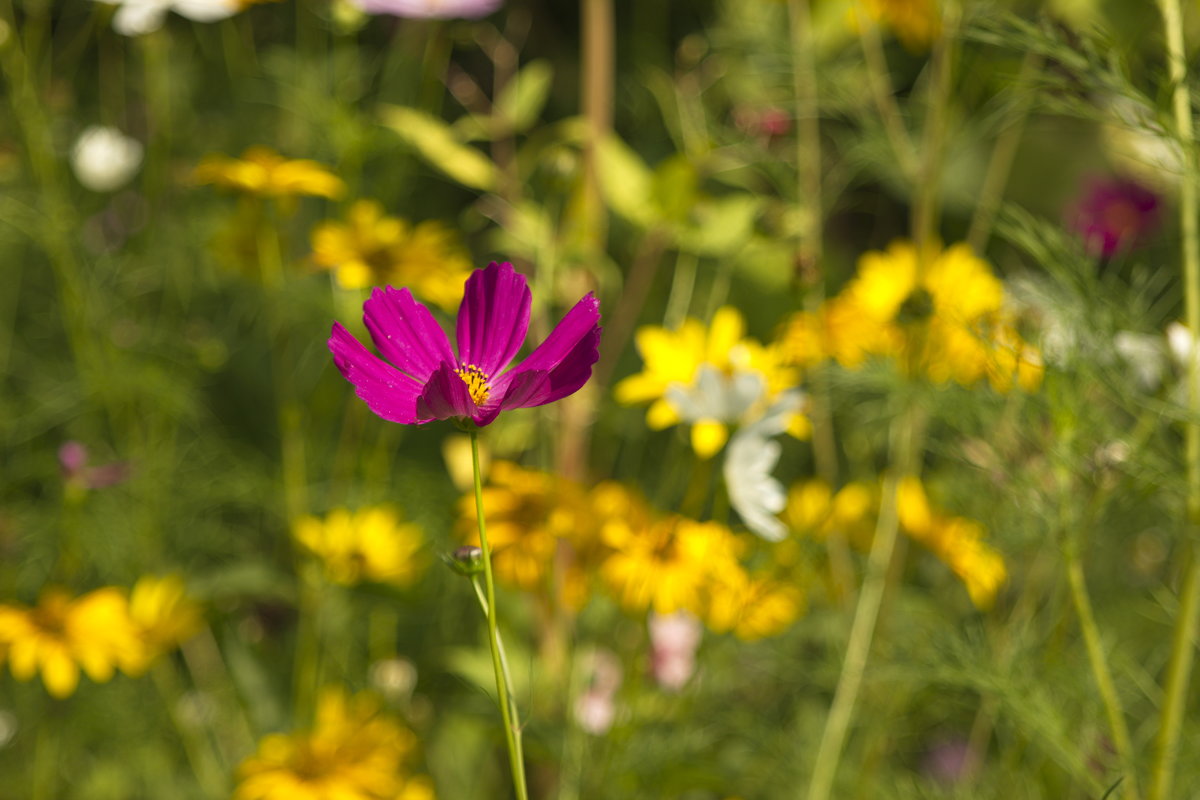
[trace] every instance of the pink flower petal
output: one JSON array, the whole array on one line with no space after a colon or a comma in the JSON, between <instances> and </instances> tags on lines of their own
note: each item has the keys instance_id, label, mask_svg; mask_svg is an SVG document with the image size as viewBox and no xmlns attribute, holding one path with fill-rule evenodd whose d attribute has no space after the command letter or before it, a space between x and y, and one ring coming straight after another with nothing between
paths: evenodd
<instances>
[{"instance_id":1,"label":"pink flower petal","mask_svg":"<svg viewBox=\"0 0 1200 800\"><path fill-rule=\"evenodd\" d=\"M504 409L538 406L563 398L577 391L590 378L592 365L598 360L598 347L600 336L598 300L590 292L574 306L551 332L547 339L517 367L494 384L494 391L504 394L499 406Z\"/></svg>"},{"instance_id":2,"label":"pink flower petal","mask_svg":"<svg viewBox=\"0 0 1200 800\"><path fill-rule=\"evenodd\" d=\"M474 365L489 377L494 377L510 363L523 344L527 331L530 317L531 295L524 276L517 272L509 262L493 263L484 269L475 271L467 280L457 320L457 342L460 364Z\"/></svg>"},{"instance_id":3,"label":"pink flower petal","mask_svg":"<svg viewBox=\"0 0 1200 800\"><path fill-rule=\"evenodd\" d=\"M471 397L467 385L455 371L454 366L450 363L444 363L431 375L416 401L417 415L424 421L457 418L471 418L477 413L478 409Z\"/></svg>"},{"instance_id":4,"label":"pink flower petal","mask_svg":"<svg viewBox=\"0 0 1200 800\"><path fill-rule=\"evenodd\" d=\"M375 414L389 421L405 424L412 424L427 420L418 418L416 410L417 399L421 392L421 386L417 381L396 369L371 353L339 323L334 323L328 345L337 367L343 376L354 385L357 394Z\"/></svg>"},{"instance_id":5,"label":"pink flower petal","mask_svg":"<svg viewBox=\"0 0 1200 800\"><path fill-rule=\"evenodd\" d=\"M379 353L400 370L423 382L444 362L455 363L454 355L445 333L427 308L414 300L408 288L397 290L389 286L376 288L364 305L364 322Z\"/></svg>"}]
</instances>

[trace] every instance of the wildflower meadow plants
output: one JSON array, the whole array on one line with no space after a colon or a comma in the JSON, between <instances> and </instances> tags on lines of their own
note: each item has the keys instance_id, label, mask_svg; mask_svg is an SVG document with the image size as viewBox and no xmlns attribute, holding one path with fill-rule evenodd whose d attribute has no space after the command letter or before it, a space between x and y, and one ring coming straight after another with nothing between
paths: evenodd
<instances>
[{"instance_id":1,"label":"wildflower meadow plants","mask_svg":"<svg viewBox=\"0 0 1200 800\"><path fill-rule=\"evenodd\" d=\"M1200 781L1195 645L1200 625L1200 238L1193 106L1196 11L1175 0L1005 4L987 0L721 0L700 4L462 0L132 0L70 4L0 3L0 264L0 721L0 797L77 799L406 800L734 800L865 798L1185 798Z\"/></svg>"}]
</instances>

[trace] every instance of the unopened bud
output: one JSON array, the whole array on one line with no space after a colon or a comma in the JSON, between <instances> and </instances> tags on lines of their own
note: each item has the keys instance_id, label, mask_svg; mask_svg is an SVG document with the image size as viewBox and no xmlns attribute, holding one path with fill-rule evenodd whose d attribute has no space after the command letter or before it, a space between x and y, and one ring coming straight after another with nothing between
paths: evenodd
<instances>
[{"instance_id":1,"label":"unopened bud","mask_svg":"<svg viewBox=\"0 0 1200 800\"><path fill-rule=\"evenodd\" d=\"M459 574L468 577L480 574L484 571L483 554L481 549L475 546L465 545L457 549L445 559L450 568Z\"/></svg>"}]
</instances>

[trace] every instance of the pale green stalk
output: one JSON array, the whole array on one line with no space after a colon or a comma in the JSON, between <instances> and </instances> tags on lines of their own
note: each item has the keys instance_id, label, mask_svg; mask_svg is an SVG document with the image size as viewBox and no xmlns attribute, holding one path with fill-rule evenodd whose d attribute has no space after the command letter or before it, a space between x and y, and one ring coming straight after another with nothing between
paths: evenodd
<instances>
[{"instance_id":1,"label":"pale green stalk","mask_svg":"<svg viewBox=\"0 0 1200 800\"><path fill-rule=\"evenodd\" d=\"M789 19L791 28L793 83L797 124L797 204L804 212L798 247L801 269L815 277L805 296L808 312L817 312L825 297L825 277L823 261L823 229L822 156L815 43L812 28L810 0L789 0ZM811 390L808 412L812 421L812 437L814 460L818 476L831 487L837 487L838 458L833 425L831 397L827 370L818 369L808 378ZM846 603L852 603L854 573L844 533L836 528L827 539L833 580Z\"/></svg>"},{"instance_id":2,"label":"pale green stalk","mask_svg":"<svg viewBox=\"0 0 1200 800\"><path fill-rule=\"evenodd\" d=\"M179 735L187 758L203 794L213 799L227 797L229 790L225 780L226 769L222 766L206 733L195 725L184 719L179 707L183 692L176 666L168 659L160 659L151 670L151 675L172 723Z\"/></svg>"},{"instance_id":3,"label":"pale green stalk","mask_svg":"<svg viewBox=\"0 0 1200 800\"><path fill-rule=\"evenodd\" d=\"M975 253L982 254L985 250L998 209L1022 138L1034 94L1026 89L1036 71L1040 69L1042 58L1031 51L1025 55L1017 82L1017 90L1024 92L1020 97L1013 112L1013 118L999 135L995 143L968 232L967 241Z\"/></svg>"},{"instance_id":4,"label":"pale green stalk","mask_svg":"<svg viewBox=\"0 0 1200 800\"><path fill-rule=\"evenodd\" d=\"M901 479L914 474L924 438L925 415L919 404L910 402L908 407L893 420L891 435L893 450L892 468L884 482L880 510L862 587L860 591L841 672L819 745L807 793L808 800L829 800L864 676L899 532L897 490Z\"/></svg>"},{"instance_id":5,"label":"pale green stalk","mask_svg":"<svg viewBox=\"0 0 1200 800\"><path fill-rule=\"evenodd\" d=\"M32 779L31 800L52 800L58 796L58 783L62 728L64 722L62 715L65 710L60 702L52 699L50 711L41 717L37 735L32 770Z\"/></svg>"},{"instance_id":6,"label":"pale green stalk","mask_svg":"<svg viewBox=\"0 0 1200 800\"><path fill-rule=\"evenodd\" d=\"M1189 419L1185 424L1185 452L1187 495L1184 552L1184 575L1167 670L1161 717L1147 800L1166 800L1171 794L1195 653L1195 643L1200 627L1200 561L1195 558L1195 541L1200 520L1200 424L1195 419L1200 410L1200 370L1195 359L1189 359L1187 375ZM1188 87L1182 16L1179 0L1160 0L1167 47L1169 82L1174 87L1172 96L1178 142L1182 150L1183 162L1179 209L1183 257L1183 270L1186 322L1193 335L1200 330L1200 232L1197 227L1198 204L1190 92Z\"/></svg>"},{"instance_id":7,"label":"pale green stalk","mask_svg":"<svg viewBox=\"0 0 1200 800\"><path fill-rule=\"evenodd\" d=\"M494 582L490 551L487 538L482 493L482 479L478 443L478 430L472 429L469 434L471 445L477 520L486 589L486 610L489 641L500 709L509 756L513 782L518 800L528 800L521 744L521 733L514 703L510 693L508 673L498 630Z\"/></svg>"},{"instance_id":8,"label":"pale green stalk","mask_svg":"<svg viewBox=\"0 0 1200 800\"><path fill-rule=\"evenodd\" d=\"M854 6L855 17L868 74L869 89L874 103L879 114L894 155L905 179L915 182L918 167L915 149L896 102L878 29L867 13L861 8L861 4L856 2Z\"/></svg>"},{"instance_id":9,"label":"pale green stalk","mask_svg":"<svg viewBox=\"0 0 1200 800\"><path fill-rule=\"evenodd\" d=\"M1072 597L1086 645L1090 666L1108 718L1109 728L1122 770L1121 793L1129 800L1137 800L1139 793L1133 756L1133 750L1123 708L1115 686L1094 616L1082 566L1075 543L1068 543L1066 550L1066 560L1067 574Z\"/></svg>"}]
</instances>

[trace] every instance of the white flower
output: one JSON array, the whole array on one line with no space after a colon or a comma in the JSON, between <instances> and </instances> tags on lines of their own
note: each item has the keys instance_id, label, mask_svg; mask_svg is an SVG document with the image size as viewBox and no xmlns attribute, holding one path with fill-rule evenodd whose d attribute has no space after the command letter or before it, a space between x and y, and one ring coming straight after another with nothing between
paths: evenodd
<instances>
[{"instance_id":1,"label":"white flower","mask_svg":"<svg viewBox=\"0 0 1200 800\"><path fill-rule=\"evenodd\" d=\"M728 438L728 425L739 423L746 414L766 396L766 378L758 372L740 371L730 375L706 363L700 367L691 385L673 384L666 389L665 398L675 410L680 419L692 425L691 436L693 449L700 458L710 458L724 446Z\"/></svg>"},{"instance_id":2,"label":"white flower","mask_svg":"<svg viewBox=\"0 0 1200 800\"><path fill-rule=\"evenodd\" d=\"M99 126L90 126L80 135L72 148L70 163L80 183L87 188L97 192L109 192L124 186L135 174L142 161L143 145L114 128Z\"/></svg>"},{"instance_id":3,"label":"white flower","mask_svg":"<svg viewBox=\"0 0 1200 800\"><path fill-rule=\"evenodd\" d=\"M1114 349L1128 364L1132 370L1136 382L1143 391L1155 392L1161 384L1166 366L1166 351L1161 337L1129 331L1120 331L1113 338ZM1172 329L1168 328L1168 341L1172 340Z\"/></svg>"},{"instance_id":4,"label":"white flower","mask_svg":"<svg viewBox=\"0 0 1200 800\"><path fill-rule=\"evenodd\" d=\"M790 390L781 394L758 420L738 431L729 443L723 470L731 504L752 532L769 541L780 541L786 536L787 527L776 517L786 506L786 495L783 485L771 475L781 453L781 445L772 438L785 432L791 419L802 407L804 395L798 390Z\"/></svg>"},{"instance_id":5,"label":"white flower","mask_svg":"<svg viewBox=\"0 0 1200 800\"><path fill-rule=\"evenodd\" d=\"M120 6L113 19L113 29L124 36L138 36L152 32L162 27L168 12L173 11L194 21L201 22L214 22L231 16L241 10L241 4L236 0L100 0L98 1Z\"/></svg>"}]
</instances>

